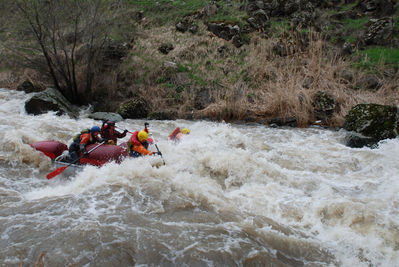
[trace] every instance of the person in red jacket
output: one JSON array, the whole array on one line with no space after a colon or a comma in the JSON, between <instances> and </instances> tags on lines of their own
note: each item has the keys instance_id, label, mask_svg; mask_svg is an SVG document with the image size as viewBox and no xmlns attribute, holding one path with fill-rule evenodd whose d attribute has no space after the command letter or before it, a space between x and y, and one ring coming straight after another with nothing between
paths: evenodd
<instances>
[{"instance_id":1,"label":"person in red jacket","mask_svg":"<svg viewBox=\"0 0 399 267\"><path fill-rule=\"evenodd\" d=\"M148 150L149 143L148 139L148 130L146 126L145 129L141 131L138 131L134 132L128 142L127 148L129 155L133 157L137 157L147 155L161 155L160 152L153 152Z\"/></svg>"},{"instance_id":2,"label":"person in red jacket","mask_svg":"<svg viewBox=\"0 0 399 267\"><path fill-rule=\"evenodd\" d=\"M180 130L180 129L178 126L168 137L170 140L175 141L180 141L180 140L184 133L185 134L189 134L190 132L191 131L187 128L184 128Z\"/></svg>"},{"instance_id":3,"label":"person in red jacket","mask_svg":"<svg viewBox=\"0 0 399 267\"><path fill-rule=\"evenodd\" d=\"M103 125L102 125L100 133L102 138L108 143L106 144L116 145L117 143L117 138L121 138L125 137L128 131L129 130L123 130L125 131L121 133L116 130L115 127L115 122L113 121L104 121Z\"/></svg>"},{"instance_id":4,"label":"person in red jacket","mask_svg":"<svg viewBox=\"0 0 399 267\"><path fill-rule=\"evenodd\" d=\"M74 138L72 143L69 147L69 158L68 160L72 162L76 161L79 157L80 156L79 152L84 155L88 155L88 152L86 150L86 146L90 144L93 144L99 142L103 142L102 138L100 136L100 129L98 126L94 126L89 130L85 130L83 131Z\"/></svg>"}]
</instances>

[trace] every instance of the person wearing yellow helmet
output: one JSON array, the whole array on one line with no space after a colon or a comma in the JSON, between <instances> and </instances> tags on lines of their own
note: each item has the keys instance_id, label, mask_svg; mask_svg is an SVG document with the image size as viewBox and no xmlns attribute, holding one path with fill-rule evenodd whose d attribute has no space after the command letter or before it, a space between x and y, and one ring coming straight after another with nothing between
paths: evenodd
<instances>
[{"instance_id":1,"label":"person wearing yellow helmet","mask_svg":"<svg viewBox=\"0 0 399 267\"><path fill-rule=\"evenodd\" d=\"M181 130L182 134L189 134L190 132L190 130L186 128L184 128Z\"/></svg>"},{"instance_id":2,"label":"person wearing yellow helmet","mask_svg":"<svg viewBox=\"0 0 399 267\"><path fill-rule=\"evenodd\" d=\"M134 132L130 139L129 140L127 145L127 149L130 156L135 157L137 157L147 155L154 155L161 154L158 152L152 152L148 150L149 143L148 132L147 128L143 129L145 130Z\"/></svg>"},{"instance_id":3,"label":"person wearing yellow helmet","mask_svg":"<svg viewBox=\"0 0 399 267\"><path fill-rule=\"evenodd\" d=\"M184 133L185 134L189 134L190 132L191 131L187 128L180 129L178 126L168 137L170 140L175 141L180 141L180 140Z\"/></svg>"}]
</instances>

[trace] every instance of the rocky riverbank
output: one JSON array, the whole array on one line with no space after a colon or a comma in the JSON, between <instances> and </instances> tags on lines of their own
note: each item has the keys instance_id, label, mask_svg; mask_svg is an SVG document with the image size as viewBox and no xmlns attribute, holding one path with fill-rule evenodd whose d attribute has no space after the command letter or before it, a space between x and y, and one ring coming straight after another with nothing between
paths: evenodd
<instances>
[{"instance_id":1,"label":"rocky riverbank","mask_svg":"<svg viewBox=\"0 0 399 267\"><path fill-rule=\"evenodd\" d=\"M370 134L362 132L362 125L350 126L349 119L353 119L352 110L361 107L362 113L371 112L383 122L394 119L391 111L383 111L377 108L375 112L367 111L376 107L391 110L399 104L399 75L398 71L399 53L399 8L397 2L392 0L324 1L248 1L214 1L199 3L174 1L173 6L166 2L144 6L134 3L114 8L121 12L112 14L123 19L118 29L118 38L105 37L103 46L98 51L97 65L93 69L93 80L86 81L84 77L91 77L81 68L75 74L74 82L60 79L66 72L50 76L39 49L34 57L26 55L25 60L17 56L15 47L29 45L14 29L19 18L9 17L4 23L5 49L1 50L0 86L29 92L41 92L26 105L27 111L36 114L49 109L75 116L73 105L91 105L93 112L118 114L121 118L174 119L206 119L233 122L252 122L275 126L305 127L316 124L328 127L343 127L354 130L371 138L365 144L374 144L382 138L396 136L396 123L389 122L391 134ZM83 66L87 45L83 38L70 39L67 34L64 41L71 46L64 46L65 53L54 53L52 57L62 63L71 59L58 56L71 54L77 65ZM61 96L69 100L68 106L38 97L61 100ZM13 1L5 1L3 12L13 8ZM66 85L77 83L73 91ZM362 117L357 112L355 117Z\"/></svg>"}]
</instances>

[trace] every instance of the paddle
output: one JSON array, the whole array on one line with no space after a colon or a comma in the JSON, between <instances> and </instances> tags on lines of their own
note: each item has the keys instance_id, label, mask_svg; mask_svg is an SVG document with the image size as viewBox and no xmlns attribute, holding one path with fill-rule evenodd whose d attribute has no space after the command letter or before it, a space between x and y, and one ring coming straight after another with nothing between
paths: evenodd
<instances>
[{"instance_id":1,"label":"paddle","mask_svg":"<svg viewBox=\"0 0 399 267\"><path fill-rule=\"evenodd\" d=\"M160 155L162 159L163 163L164 166L165 164L165 162L161 152L160 151L156 143L155 138L153 138L154 144L158 152L158 155ZM152 137L152 134L151 135Z\"/></svg>"},{"instance_id":2,"label":"paddle","mask_svg":"<svg viewBox=\"0 0 399 267\"><path fill-rule=\"evenodd\" d=\"M156 142L155 138L151 138L153 139L153 142L158 152L158 155L160 155L162 159L163 163L164 166L165 164L165 162L161 152L160 151L156 143ZM149 123L145 122L144 124L146 130L148 126L149 128ZM149 135L152 136L152 133ZM148 130L147 131L148 133Z\"/></svg>"},{"instance_id":3,"label":"paddle","mask_svg":"<svg viewBox=\"0 0 399 267\"><path fill-rule=\"evenodd\" d=\"M53 178L61 173L67 168L73 164L77 162L83 157L86 155L84 155L80 157L66 166L65 166L58 168L52 172L46 175L47 179L49 180ZM90 153L105 143L104 141L89 151L88 150L88 154Z\"/></svg>"},{"instance_id":4,"label":"paddle","mask_svg":"<svg viewBox=\"0 0 399 267\"><path fill-rule=\"evenodd\" d=\"M117 126L115 126L115 128L120 130L125 131L126 130L128 133L133 134L135 133L127 130L127 129L123 129Z\"/></svg>"}]
</instances>

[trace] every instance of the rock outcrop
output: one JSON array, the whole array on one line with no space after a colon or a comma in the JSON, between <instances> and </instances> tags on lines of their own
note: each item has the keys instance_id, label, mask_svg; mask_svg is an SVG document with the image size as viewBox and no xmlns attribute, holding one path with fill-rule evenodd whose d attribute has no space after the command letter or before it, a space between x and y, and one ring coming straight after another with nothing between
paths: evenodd
<instances>
[{"instance_id":1,"label":"rock outcrop","mask_svg":"<svg viewBox=\"0 0 399 267\"><path fill-rule=\"evenodd\" d=\"M136 97L129 100L121 104L118 110L118 113L125 119L129 118L130 119L135 119L146 118L148 114L149 110L149 108L148 104L146 100L140 97Z\"/></svg>"},{"instance_id":2,"label":"rock outcrop","mask_svg":"<svg viewBox=\"0 0 399 267\"><path fill-rule=\"evenodd\" d=\"M51 88L47 88L46 90L41 92L37 93L25 102L25 109L28 114L38 115L41 114L46 113L50 111L55 111L57 115L67 114L72 117L77 117L78 113L78 108L70 103L57 89Z\"/></svg>"},{"instance_id":3,"label":"rock outcrop","mask_svg":"<svg viewBox=\"0 0 399 267\"><path fill-rule=\"evenodd\" d=\"M390 106L375 104L358 104L349 111L345 118L343 128L349 131L352 131L366 137L366 142L368 145L377 143L382 140L390 138L394 138L398 135L399 119L398 108L394 106ZM347 145L350 145L351 139L350 137L347 141ZM355 139L359 140L359 135L357 135Z\"/></svg>"}]
</instances>

